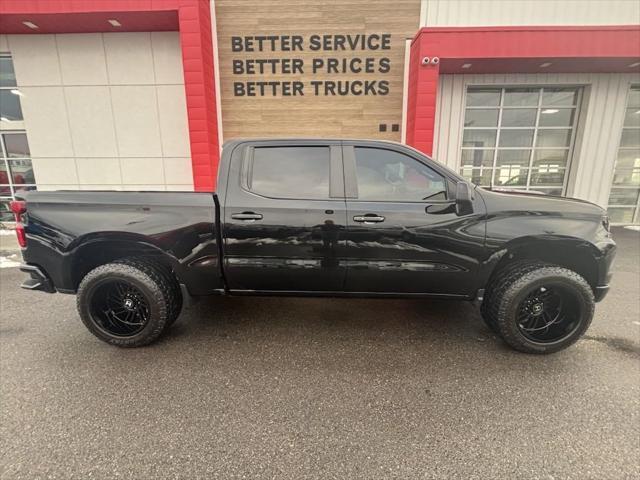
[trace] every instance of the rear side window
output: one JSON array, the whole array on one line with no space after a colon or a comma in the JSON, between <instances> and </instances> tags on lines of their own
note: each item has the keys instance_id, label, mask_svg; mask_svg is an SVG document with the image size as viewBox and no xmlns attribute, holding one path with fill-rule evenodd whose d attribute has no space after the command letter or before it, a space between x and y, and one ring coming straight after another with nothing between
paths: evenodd
<instances>
[{"instance_id":1,"label":"rear side window","mask_svg":"<svg viewBox=\"0 0 640 480\"><path fill-rule=\"evenodd\" d=\"M443 201L447 199L445 178L429 167L406 155L389 150L374 148L356 147L355 152L357 181L358 185L358 199L365 201L376 201L419 202L423 200Z\"/></svg>"},{"instance_id":2,"label":"rear side window","mask_svg":"<svg viewBox=\"0 0 640 480\"><path fill-rule=\"evenodd\" d=\"M292 146L290 147L255 147L248 174L248 184L249 190L263 196L279 198L315 199L329 199L330 171L330 147L300 147Z\"/></svg>"}]
</instances>

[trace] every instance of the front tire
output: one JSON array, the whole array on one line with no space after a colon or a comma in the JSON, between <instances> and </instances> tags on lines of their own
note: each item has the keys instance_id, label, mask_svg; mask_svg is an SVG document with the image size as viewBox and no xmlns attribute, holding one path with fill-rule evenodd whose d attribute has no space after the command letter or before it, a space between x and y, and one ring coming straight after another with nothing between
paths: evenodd
<instances>
[{"instance_id":1,"label":"front tire","mask_svg":"<svg viewBox=\"0 0 640 480\"><path fill-rule=\"evenodd\" d=\"M584 278L574 271L554 265L530 263L517 269L519 276L512 269L509 275L499 275L486 308L490 313L491 319L505 342L515 349L526 353L545 354L557 352L575 343L588 329L592 320L595 308L594 296L591 288Z\"/></svg>"},{"instance_id":2,"label":"front tire","mask_svg":"<svg viewBox=\"0 0 640 480\"><path fill-rule=\"evenodd\" d=\"M77 306L81 319L90 332L106 343L122 347L136 347L146 345L157 339L172 320L174 309L170 304L172 296L171 287L167 282L165 276L149 265L141 265L137 260L115 262L97 267L86 275L80 284L77 295Z\"/></svg>"}]
</instances>

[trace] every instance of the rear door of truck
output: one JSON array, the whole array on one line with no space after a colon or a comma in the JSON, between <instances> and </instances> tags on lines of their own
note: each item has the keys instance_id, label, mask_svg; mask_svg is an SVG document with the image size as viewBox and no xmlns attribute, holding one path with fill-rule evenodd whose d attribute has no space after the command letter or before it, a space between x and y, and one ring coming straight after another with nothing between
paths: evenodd
<instances>
[{"instance_id":1,"label":"rear door of truck","mask_svg":"<svg viewBox=\"0 0 640 480\"><path fill-rule=\"evenodd\" d=\"M347 267L338 259L345 254L346 212L341 145L339 141L300 141L259 141L242 143L234 148L228 171L223 213L223 235L225 272L228 288L238 293L254 291L275 292L335 292L343 290Z\"/></svg>"}]
</instances>

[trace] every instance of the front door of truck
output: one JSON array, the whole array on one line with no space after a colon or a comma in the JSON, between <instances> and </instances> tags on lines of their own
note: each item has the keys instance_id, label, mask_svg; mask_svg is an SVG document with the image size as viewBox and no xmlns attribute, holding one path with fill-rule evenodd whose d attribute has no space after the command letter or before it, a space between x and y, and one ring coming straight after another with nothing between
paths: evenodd
<instances>
[{"instance_id":1,"label":"front door of truck","mask_svg":"<svg viewBox=\"0 0 640 480\"><path fill-rule=\"evenodd\" d=\"M352 292L379 292L410 294L469 294L472 288L473 274L477 269L476 251L481 249L484 236L484 223L470 222L468 217L457 215L453 195L455 182L431 165L429 160L401 147L359 144L345 143L343 152L347 201L347 271L346 290Z\"/></svg>"},{"instance_id":2,"label":"front door of truck","mask_svg":"<svg viewBox=\"0 0 640 480\"><path fill-rule=\"evenodd\" d=\"M346 207L340 142L318 142L300 141L283 144L272 140L245 145L240 152L234 152L229 172L224 209L224 255L226 281L231 290L277 292L342 291L347 269L338 260L345 250Z\"/></svg>"}]
</instances>

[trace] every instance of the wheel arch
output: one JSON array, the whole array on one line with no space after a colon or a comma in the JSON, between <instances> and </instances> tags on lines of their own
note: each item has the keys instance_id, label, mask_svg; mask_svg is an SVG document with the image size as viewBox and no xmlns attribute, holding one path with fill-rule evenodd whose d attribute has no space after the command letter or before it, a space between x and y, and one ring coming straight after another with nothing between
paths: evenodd
<instances>
[{"instance_id":1,"label":"wheel arch","mask_svg":"<svg viewBox=\"0 0 640 480\"><path fill-rule=\"evenodd\" d=\"M177 259L149 241L146 237L135 235L106 235L104 236L93 236L79 241L69 256L66 269L71 287L75 292L85 275L97 267L114 261L132 257L143 257L165 266L172 270L180 282L180 265Z\"/></svg>"},{"instance_id":2,"label":"wheel arch","mask_svg":"<svg viewBox=\"0 0 640 480\"><path fill-rule=\"evenodd\" d=\"M490 283L491 279L507 265L519 261L534 260L549 263L567 268L581 275L593 289L598 285L599 269L598 258L602 255L596 246L589 242L575 237L543 236L526 236L514 239L504 245L502 249L492 255L484 276L484 285Z\"/></svg>"}]
</instances>

